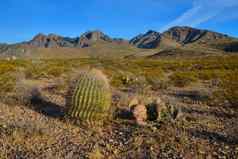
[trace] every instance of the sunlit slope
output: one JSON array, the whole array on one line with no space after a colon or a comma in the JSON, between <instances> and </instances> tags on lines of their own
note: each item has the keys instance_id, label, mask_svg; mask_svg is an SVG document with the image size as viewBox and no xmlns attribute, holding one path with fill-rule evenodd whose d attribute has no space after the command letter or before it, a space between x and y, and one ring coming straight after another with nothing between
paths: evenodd
<instances>
[{"instance_id":1,"label":"sunlit slope","mask_svg":"<svg viewBox=\"0 0 238 159\"><path fill-rule=\"evenodd\" d=\"M129 55L144 51L144 49L140 49L135 47L128 44L109 43L105 42L97 42L92 45L92 46L84 48L69 48L65 47L51 48L47 48L35 47L24 45L15 45L9 46L3 50L3 52L0 56L4 58L14 56L22 58L85 58L89 57L106 58L122 58Z\"/></svg>"}]
</instances>

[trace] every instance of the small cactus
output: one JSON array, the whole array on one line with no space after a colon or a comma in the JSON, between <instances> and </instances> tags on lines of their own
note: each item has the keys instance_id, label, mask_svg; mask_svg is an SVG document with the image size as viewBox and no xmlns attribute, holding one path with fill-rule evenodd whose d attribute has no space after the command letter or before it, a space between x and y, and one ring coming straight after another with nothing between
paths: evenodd
<instances>
[{"instance_id":1,"label":"small cactus","mask_svg":"<svg viewBox=\"0 0 238 159\"><path fill-rule=\"evenodd\" d=\"M111 103L111 93L109 84L107 78L103 75L101 71L92 69L94 70L87 71L80 73L78 77L74 82L70 88L69 91L66 102L66 104L68 108L68 116L74 118L78 119L82 121L87 121L92 122L99 121L108 117Z\"/></svg>"},{"instance_id":2,"label":"small cactus","mask_svg":"<svg viewBox=\"0 0 238 159\"><path fill-rule=\"evenodd\" d=\"M158 117L159 120L167 120L165 119L169 120L168 119L170 120L174 120L178 117L179 113L178 107L177 109L174 105L167 104L169 105L165 105L165 107L161 108L161 110L157 113L159 114Z\"/></svg>"},{"instance_id":3,"label":"small cactus","mask_svg":"<svg viewBox=\"0 0 238 159\"><path fill-rule=\"evenodd\" d=\"M161 120L160 121L168 119L171 120L175 120L178 116L180 112L180 111L177 107L172 104L168 103L166 103L162 100L160 99L162 98L157 98L157 100L155 102L158 116L157 120Z\"/></svg>"}]
</instances>

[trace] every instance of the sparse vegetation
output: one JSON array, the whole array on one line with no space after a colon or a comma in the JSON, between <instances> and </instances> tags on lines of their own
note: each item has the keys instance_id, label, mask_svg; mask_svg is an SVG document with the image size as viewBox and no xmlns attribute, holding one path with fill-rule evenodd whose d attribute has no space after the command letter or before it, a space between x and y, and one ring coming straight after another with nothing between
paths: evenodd
<instances>
[{"instance_id":1,"label":"sparse vegetation","mask_svg":"<svg viewBox=\"0 0 238 159\"><path fill-rule=\"evenodd\" d=\"M169 77L171 81L171 83L175 86L179 87L183 87L188 85L192 83L192 82L196 82L197 80L196 74L193 72L176 72Z\"/></svg>"},{"instance_id":2,"label":"sparse vegetation","mask_svg":"<svg viewBox=\"0 0 238 159\"><path fill-rule=\"evenodd\" d=\"M11 100L11 96L15 97L21 87L15 88L22 73L25 82L37 83L37 87L42 97L30 101L30 105L25 105L21 103L10 105L0 98L0 158L107 158L143 158L147 157L154 158L205 158L209 156L213 158L232 158L238 156L237 121L237 113L236 107L237 101L237 84L238 56L232 55L228 56L213 56L204 58L175 60L171 59L159 59L155 60L149 59L102 59L92 58L88 59L28 60L19 60L11 61L1 60L0 67L0 91L1 97ZM102 70L108 77L113 90L112 106L116 107L123 116L105 122L103 127L96 126L92 128L75 125L69 120L63 118L65 114L65 99L69 82L73 74L86 68L96 68ZM144 99L146 105L154 99L161 96L166 103L170 103L167 112L162 112L160 116L173 116L177 113L177 109L173 109L174 102L181 111L180 118L175 121L166 120L165 122L156 119L158 114L154 113L152 107L147 106L147 111L155 116L146 121L147 126L137 126L129 114L129 101L134 95ZM212 105L209 104L196 96L205 96L211 100ZM210 98L210 94L204 94L204 92L214 93L214 97ZM227 107L227 100L230 106ZM179 94L181 92L191 92ZM191 101L188 105L187 100ZM199 91L200 94L194 93Z\"/></svg>"},{"instance_id":3,"label":"sparse vegetation","mask_svg":"<svg viewBox=\"0 0 238 159\"><path fill-rule=\"evenodd\" d=\"M220 101L222 103L228 102L230 105L232 107L236 109L238 108L237 106L238 100L238 72L233 72L235 73L229 73L221 79L221 82L219 86L220 86L218 90L214 92L216 99L217 97L219 102Z\"/></svg>"},{"instance_id":4,"label":"sparse vegetation","mask_svg":"<svg viewBox=\"0 0 238 159\"><path fill-rule=\"evenodd\" d=\"M16 79L13 75L5 73L4 75L3 73L0 77L0 93L6 93L11 92L13 91L16 84Z\"/></svg>"}]
</instances>

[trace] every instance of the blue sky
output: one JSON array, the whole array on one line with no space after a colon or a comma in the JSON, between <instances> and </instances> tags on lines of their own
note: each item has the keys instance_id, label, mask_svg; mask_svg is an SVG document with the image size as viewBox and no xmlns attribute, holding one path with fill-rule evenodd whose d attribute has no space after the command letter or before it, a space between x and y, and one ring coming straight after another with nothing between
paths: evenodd
<instances>
[{"instance_id":1,"label":"blue sky","mask_svg":"<svg viewBox=\"0 0 238 159\"><path fill-rule=\"evenodd\" d=\"M238 0L152 0L4 0L0 6L1 13L0 16L0 42L14 43L31 39L36 34L40 32L45 34L54 33L66 36L78 36L84 32L90 30L100 30L113 37L131 38L137 34L145 32L150 29L156 30L161 32L173 26L189 26L212 30L234 36L238 37Z\"/></svg>"}]
</instances>

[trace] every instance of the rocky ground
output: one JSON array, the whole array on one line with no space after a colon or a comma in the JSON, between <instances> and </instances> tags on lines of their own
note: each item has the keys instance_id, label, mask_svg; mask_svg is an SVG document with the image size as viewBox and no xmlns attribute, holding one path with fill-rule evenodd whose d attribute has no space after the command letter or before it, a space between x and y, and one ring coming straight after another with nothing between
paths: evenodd
<instances>
[{"instance_id":1,"label":"rocky ground","mask_svg":"<svg viewBox=\"0 0 238 159\"><path fill-rule=\"evenodd\" d=\"M147 121L147 125L141 126L137 125L134 120L119 116L110 121L106 121L103 126L89 125L79 125L64 118L64 91L61 93L56 93L54 85L56 82L43 80L38 86L41 96L38 93L38 99L29 104L12 104L7 100L1 100L0 107L0 158L69 158L123 158L132 159L136 158L140 159L155 158L183 158L187 159L194 158L221 158L238 159L238 124L238 112L231 109L226 109L222 107L210 106L203 102L199 95L195 93L192 97L190 91L184 89L178 90L155 91L151 93L155 96L161 96L164 100L169 101L174 104L180 110L178 119L160 122L158 121ZM128 94L128 90L118 90L114 92L113 104L120 110L128 110L125 99Z\"/></svg>"}]
</instances>

